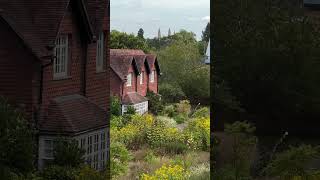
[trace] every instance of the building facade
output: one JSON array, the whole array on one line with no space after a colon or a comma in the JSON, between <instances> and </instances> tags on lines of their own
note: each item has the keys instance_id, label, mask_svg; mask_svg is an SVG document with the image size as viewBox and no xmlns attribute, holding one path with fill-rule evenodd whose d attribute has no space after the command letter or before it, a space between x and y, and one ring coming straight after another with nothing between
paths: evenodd
<instances>
[{"instance_id":1,"label":"building facade","mask_svg":"<svg viewBox=\"0 0 320 180\"><path fill-rule=\"evenodd\" d=\"M111 95L116 96L121 100L122 105L121 109L124 114L127 110L128 106L133 106L137 112L137 113L142 114L148 112L148 100L145 96L147 95L147 91L151 91L157 94L158 92L158 80L161 73L159 64L156 56L151 54L146 54L140 50L118 49L110 49L110 81Z\"/></svg>"},{"instance_id":2,"label":"building facade","mask_svg":"<svg viewBox=\"0 0 320 180\"><path fill-rule=\"evenodd\" d=\"M36 126L39 132L38 136L38 168L42 168L53 159L52 154L55 139L60 136L78 140L80 146L86 150L86 163L97 169L103 169L108 156L108 134L109 84L109 52L108 48L109 22L109 0L32 0L26 1L18 0L16 1L0 1L0 96L4 96L11 103L24 110L27 120Z\"/></svg>"}]
</instances>

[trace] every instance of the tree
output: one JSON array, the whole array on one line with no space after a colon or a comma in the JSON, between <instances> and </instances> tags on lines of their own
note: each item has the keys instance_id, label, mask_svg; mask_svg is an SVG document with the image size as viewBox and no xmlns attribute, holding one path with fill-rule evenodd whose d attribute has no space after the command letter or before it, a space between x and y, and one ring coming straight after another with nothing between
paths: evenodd
<instances>
[{"instance_id":1,"label":"tree","mask_svg":"<svg viewBox=\"0 0 320 180\"><path fill-rule=\"evenodd\" d=\"M204 31L202 31L202 41L207 42L208 44L210 37L210 23L209 21Z\"/></svg>"},{"instance_id":2,"label":"tree","mask_svg":"<svg viewBox=\"0 0 320 180\"><path fill-rule=\"evenodd\" d=\"M213 19L215 28L213 28L214 43L213 64L215 68L214 71L218 74L220 78L226 80L229 84L233 94L240 102L247 112L256 116L259 121L255 122L258 130L275 131L281 131L285 129L292 133L316 133L317 131L315 127L319 125L318 117L320 116L320 83L320 74L319 70L320 66L319 53L320 43L319 32L312 25L309 18L303 15L303 9L299 7L298 1L278 1L264 0L260 1L248 0L232 0L222 1L220 0L215 3ZM277 128L274 128L274 122L277 122ZM301 119L306 120L301 125ZM309 129L304 132L303 129Z\"/></svg>"},{"instance_id":3,"label":"tree","mask_svg":"<svg viewBox=\"0 0 320 180\"><path fill-rule=\"evenodd\" d=\"M144 39L144 31L141 27L138 32L137 37L142 38L140 39Z\"/></svg>"},{"instance_id":4,"label":"tree","mask_svg":"<svg viewBox=\"0 0 320 180\"><path fill-rule=\"evenodd\" d=\"M63 139L65 138L61 138L56 141L54 149L54 159L53 163L54 165L70 167L75 168L77 168L84 163L84 158L85 150L79 148L77 141L73 139L74 140Z\"/></svg>"},{"instance_id":5,"label":"tree","mask_svg":"<svg viewBox=\"0 0 320 180\"><path fill-rule=\"evenodd\" d=\"M8 104L4 98L0 97L0 159L0 171L7 169L14 172L26 174L34 169L34 159L35 141L33 138L35 133L34 129L25 119L23 114L13 106Z\"/></svg>"},{"instance_id":6,"label":"tree","mask_svg":"<svg viewBox=\"0 0 320 180\"><path fill-rule=\"evenodd\" d=\"M132 34L128 34L124 32L120 32L115 30L112 30L110 34L110 48L115 49L139 49L144 51L145 52L149 52L150 49L149 48L145 40L137 37Z\"/></svg>"}]
</instances>

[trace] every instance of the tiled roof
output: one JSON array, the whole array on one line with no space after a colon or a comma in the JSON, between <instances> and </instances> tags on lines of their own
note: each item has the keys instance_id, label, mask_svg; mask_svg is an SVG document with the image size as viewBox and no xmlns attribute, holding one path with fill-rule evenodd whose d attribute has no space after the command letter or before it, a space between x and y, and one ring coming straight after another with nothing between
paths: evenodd
<instances>
[{"instance_id":1,"label":"tiled roof","mask_svg":"<svg viewBox=\"0 0 320 180\"><path fill-rule=\"evenodd\" d=\"M76 94L75 95L63 96L54 98L51 102L48 108L47 114L42 113L40 118L39 127L40 133L47 134L71 134L81 133L81 132L100 128L108 125L107 117L107 113L106 111L90 101L86 97Z\"/></svg>"},{"instance_id":2,"label":"tiled roof","mask_svg":"<svg viewBox=\"0 0 320 180\"><path fill-rule=\"evenodd\" d=\"M133 62L135 66L137 64L132 56L127 56L121 55L117 56L111 55L110 58L110 66L114 72L118 75L121 80L125 80L126 77L128 73L129 69ZM138 71L137 66L134 67L136 67L135 69L137 73L139 73L139 69Z\"/></svg>"},{"instance_id":3,"label":"tiled roof","mask_svg":"<svg viewBox=\"0 0 320 180\"><path fill-rule=\"evenodd\" d=\"M40 57L46 55L46 46L53 46L57 35L60 23L64 16L68 6L72 2L82 2L82 0L78 1L62 0L0 0L0 9L2 9L2 13L0 13L0 16L5 16L5 19L14 30L22 39L28 47L30 47L36 56ZM106 13L107 8L108 0L86 0L85 3L91 23L91 25L95 24L94 29L95 30L102 28L96 24L102 25L103 13Z\"/></svg>"},{"instance_id":4,"label":"tiled roof","mask_svg":"<svg viewBox=\"0 0 320 180\"><path fill-rule=\"evenodd\" d=\"M146 57L148 56L146 55L134 55L134 59L136 60L138 68L141 70L144 65L146 65L148 73L150 72L150 67L148 63Z\"/></svg>"},{"instance_id":5,"label":"tiled roof","mask_svg":"<svg viewBox=\"0 0 320 180\"><path fill-rule=\"evenodd\" d=\"M136 92L130 92L126 94L122 100L122 103L126 105L130 105L139 103L144 102L149 100L145 97Z\"/></svg>"},{"instance_id":6,"label":"tiled roof","mask_svg":"<svg viewBox=\"0 0 320 180\"><path fill-rule=\"evenodd\" d=\"M145 55L145 54L142 50L132 49L110 49L110 55Z\"/></svg>"},{"instance_id":7,"label":"tiled roof","mask_svg":"<svg viewBox=\"0 0 320 180\"><path fill-rule=\"evenodd\" d=\"M161 71L160 66L157 59L157 56L152 54L148 54L146 58L150 68L151 67L152 67L153 64L155 64L155 67L157 71L158 75L161 75Z\"/></svg>"}]
</instances>

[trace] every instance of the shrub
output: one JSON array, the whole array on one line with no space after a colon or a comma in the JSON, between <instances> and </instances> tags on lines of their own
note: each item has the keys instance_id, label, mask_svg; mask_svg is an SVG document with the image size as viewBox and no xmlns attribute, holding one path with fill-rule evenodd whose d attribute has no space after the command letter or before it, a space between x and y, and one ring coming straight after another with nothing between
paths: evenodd
<instances>
[{"instance_id":1,"label":"shrub","mask_svg":"<svg viewBox=\"0 0 320 180\"><path fill-rule=\"evenodd\" d=\"M50 166L44 169L41 174L41 177L46 180L61 180L59 179L68 180L74 180L77 174L78 174L78 170L77 170L74 168L61 166L53 165L54 166Z\"/></svg>"},{"instance_id":2,"label":"shrub","mask_svg":"<svg viewBox=\"0 0 320 180\"><path fill-rule=\"evenodd\" d=\"M4 98L0 97L0 169L4 169L7 168L11 171L15 172L16 171L23 174L26 174L30 172L34 169L34 158L35 144L36 142L34 138L35 136L35 131L33 127L25 119L23 114L19 110L12 106L8 104Z\"/></svg>"},{"instance_id":3,"label":"shrub","mask_svg":"<svg viewBox=\"0 0 320 180\"><path fill-rule=\"evenodd\" d=\"M128 147L132 147L133 148L139 145L142 137L141 136L140 132L139 127L136 126L131 124L129 124L124 127L118 130L114 130L114 128L111 133L112 137L115 141L120 142L124 144Z\"/></svg>"},{"instance_id":4,"label":"shrub","mask_svg":"<svg viewBox=\"0 0 320 180\"><path fill-rule=\"evenodd\" d=\"M181 154L185 153L188 149L188 147L185 143L177 141L169 142L171 141L167 141L163 143L161 147L164 148L165 152L170 154Z\"/></svg>"},{"instance_id":5,"label":"shrub","mask_svg":"<svg viewBox=\"0 0 320 180\"><path fill-rule=\"evenodd\" d=\"M127 106L127 111L123 114L132 115L136 114L136 111L134 107L132 106Z\"/></svg>"},{"instance_id":6,"label":"shrub","mask_svg":"<svg viewBox=\"0 0 320 180\"><path fill-rule=\"evenodd\" d=\"M54 159L53 163L56 165L61 166L65 166L70 167L77 168L84 163L84 159L83 157L85 153L85 151L84 150L79 148L77 141L73 139L71 140L61 138L56 141L56 142L53 153L54 157Z\"/></svg>"},{"instance_id":7,"label":"shrub","mask_svg":"<svg viewBox=\"0 0 320 180\"><path fill-rule=\"evenodd\" d=\"M125 125L125 121L123 117L121 116L111 116L110 122L110 126L113 128L121 128Z\"/></svg>"},{"instance_id":8,"label":"shrub","mask_svg":"<svg viewBox=\"0 0 320 180\"><path fill-rule=\"evenodd\" d=\"M156 119L158 121L164 124L165 124L166 127L176 127L177 123L174 119L168 117L162 116L157 116Z\"/></svg>"},{"instance_id":9,"label":"shrub","mask_svg":"<svg viewBox=\"0 0 320 180\"><path fill-rule=\"evenodd\" d=\"M154 114L157 115L157 114L162 112L164 107L163 102L161 99L161 96L151 91L148 91L146 97L148 98L149 102L148 101L149 105L149 111Z\"/></svg>"},{"instance_id":10,"label":"shrub","mask_svg":"<svg viewBox=\"0 0 320 180\"><path fill-rule=\"evenodd\" d=\"M208 118L197 118L190 122L189 123L187 128L185 131L185 136L187 137L187 141L190 147L196 149L209 150L210 146L210 119Z\"/></svg>"},{"instance_id":11,"label":"shrub","mask_svg":"<svg viewBox=\"0 0 320 180\"><path fill-rule=\"evenodd\" d=\"M110 111L111 115L118 116L122 115L121 114L121 104L120 99L116 96L111 96L110 99L111 100L110 107Z\"/></svg>"},{"instance_id":12,"label":"shrub","mask_svg":"<svg viewBox=\"0 0 320 180\"><path fill-rule=\"evenodd\" d=\"M173 119L175 120L177 124L181 124L188 120L188 117L184 114L180 114L178 115Z\"/></svg>"},{"instance_id":13,"label":"shrub","mask_svg":"<svg viewBox=\"0 0 320 180\"><path fill-rule=\"evenodd\" d=\"M185 180L189 178L189 176L190 172L184 169L182 166L178 165L172 165L166 166L168 165L163 165L160 169L156 170L154 174L152 175L142 174L142 180L157 180L162 179L179 180Z\"/></svg>"},{"instance_id":14,"label":"shrub","mask_svg":"<svg viewBox=\"0 0 320 180\"><path fill-rule=\"evenodd\" d=\"M76 177L75 180L105 180L107 178L104 174L93 169L88 166L86 166L82 167L79 171L79 173Z\"/></svg>"},{"instance_id":15,"label":"shrub","mask_svg":"<svg viewBox=\"0 0 320 180\"><path fill-rule=\"evenodd\" d=\"M189 179L192 180L209 180L210 178L210 168L209 163L203 163L205 164L201 164L194 167L191 167L190 170L191 174Z\"/></svg>"},{"instance_id":16,"label":"shrub","mask_svg":"<svg viewBox=\"0 0 320 180\"><path fill-rule=\"evenodd\" d=\"M162 124L159 124L155 125L151 128L147 130L147 134L146 139L147 137L147 142L150 146L154 148L157 147L161 147L161 146L165 140L166 133L165 128L166 127Z\"/></svg>"},{"instance_id":17,"label":"shrub","mask_svg":"<svg viewBox=\"0 0 320 180\"><path fill-rule=\"evenodd\" d=\"M177 102L181 100L186 98L186 97L180 86L179 86L175 84L164 83L160 83L159 86L159 92L162 96L165 102L174 103L172 102Z\"/></svg>"},{"instance_id":18,"label":"shrub","mask_svg":"<svg viewBox=\"0 0 320 180\"><path fill-rule=\"evenodd\" d=\"M176 104L176 111L181 114L188 116L190 114L191 110L191 108L190 101L186 100L184 100L180 101L180 102Z\"/></svg>"},{"instance_id":19,"label":"shrub","mask_svg":"<svg viewBox=\"0 0 320 180\"><path fill-rule=\"evenodd\" d=\"M177 115L179 113L177 113L174 105L167 105L169 106L165 106L163 112L163 114L168 116L169 117L173 117Z\"/></svg>"},{"instance_id":20,"label":"shrub","mask_svg":"<svg viewBox=\"0 0 320 180\"><path fill-rule=\"evenodd\" d=\"M203 107L195 111L192 115L192 117L197 118L206 117L210 117L210 111L208 107Z\"/></svg>"},{"instance_id":21,"label":"shrub","mask_svg":"<svg viewBox=\"0 0 320 180\"><path fill-rule=\"evenodd\" d=\"M297 147L290 147L289 150L283 152L276 155L276 156L271 162L264 170L267 174L268 176L277 177L279 177L278 176L287 178L289 177L300 176L305 177L310 176L315 172L307 168L307 165L313 160L319 158L320 152L320 148L318 147L313 147L310 145L301 145Z\"/></svg>"},{"instance_id":22,"label":"shrub","mask_svg":"<svg viewBox=\"0 0 320 180\"><path fill-rule=\"evenodd\" d=\"M125 173L128 169L128 163L132 158L129 152L123 144L117 142L113 143L113 141L110 145L110 173L112 178L113 178Z\"/></svg>"}]
</instances>

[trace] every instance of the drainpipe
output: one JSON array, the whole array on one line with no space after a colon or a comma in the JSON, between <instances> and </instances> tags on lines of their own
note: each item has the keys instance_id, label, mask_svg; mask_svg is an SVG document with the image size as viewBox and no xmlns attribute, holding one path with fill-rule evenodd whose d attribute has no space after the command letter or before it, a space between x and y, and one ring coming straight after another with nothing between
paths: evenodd
<instances>
[{"instance_id":1,"label":"drainpipe","mask_svg":"<svg viewBox=\"0 0 320 180\"><path fill-rule=\"evenodd\" d=\"M81 91L83 96L86 96L86 71L87 61L88 55L87 57L88 51L88 46L86 42L84 49L85 47L86 52L83 58L84 58L82 62L82 74L83 72L82 77L82 86L80 91Z\"/></svg>"}]
</instances>

